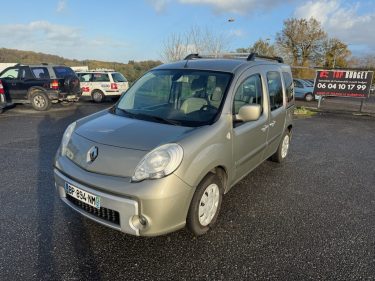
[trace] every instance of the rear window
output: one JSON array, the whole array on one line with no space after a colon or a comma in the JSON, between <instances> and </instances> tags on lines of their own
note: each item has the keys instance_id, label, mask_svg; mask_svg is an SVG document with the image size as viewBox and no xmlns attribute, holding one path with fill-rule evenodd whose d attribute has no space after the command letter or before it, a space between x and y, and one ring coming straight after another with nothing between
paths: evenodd
<instances>
[{"instance_id":1,"label":"rear window","mask_svg":"<svg viewBox=\"0 0 375 281\"><path fill-rule=\"evenodd\" d=\"M117 73L113 73L111 74L114 82L127 82L126 78L120 73L116 72Z\"/></svg>"},{"instance_id":2,"label":"rear window","mask_svg":"<svg viewBox=\"0 0 375 281\"><path fill-rule=\"evenodd\" d=\"M57 78L64 78L69 75L75 75L75 73L71 68L67 67L57 66L59 67L53 67L53 69Z\"/></svg>"},{"instance_id":3,"label":"rear window","mask_svg":"<svg viewBox=\"0 0 375 281\"><path fill-rule=\"evenodd\" d=\"M93 76L92 81L95 82L110 82L109 78L107 73L94 73Z\"/></svg>"}]
</instances>

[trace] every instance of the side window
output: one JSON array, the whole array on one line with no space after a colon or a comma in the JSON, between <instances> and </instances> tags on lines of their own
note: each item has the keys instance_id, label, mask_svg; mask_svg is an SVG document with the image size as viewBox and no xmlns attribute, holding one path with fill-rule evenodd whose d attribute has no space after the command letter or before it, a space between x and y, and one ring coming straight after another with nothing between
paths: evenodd
<instances>
[{"instance_id":1,"label":"side window","mask_svg":"<svg viewBox=\"0 0 375 281\"><path fill-rule=\"evenodd\" d=\"M36 78L39 79L48 79L50 78L47 68L43 67L34 67L32 68L31 69L31 70Z\"/></svg>"},{"instance_id":2,"label":"side window","mask_svg":"<svg viewBox=\"0 0 375 281\"><path fill-rule=\"evenodd\" d=\"M286 92L287 102L289 102L293 100L294 95L293 80L291 74L288 72L282 72L286 89Z\"/></svg>"},{"instance_id":3,"label":"side window","mask_svg":"<svg viewBox=\"0 0 375 281\"><path fill-rule=\"evenodd\" d=\"M20 78L23 79L32 79L34 78L29 67L23 67L22 69L21 67L20 74Z\"/></svg>"},{"instance_id":4,"label":"side window","mask_svg":"<svg viewBox=\"0 0 375 281\"><path fill-rule=\"evenodd\" d=\"M256 74L249 77L237 88L233 103L233 114L238 114L239 110L243 105L250 104L256 104L263 105L263 101L262 97L263 95L261 78L260 74Z\"/></svg>"},{"instance_id":5,"label":"side window","mask_svg":"<svg viewBox=\"0 0 375 281\"><path fill-rule=\"evenodd\" d=\"M283 95L281 77L279 72L275 71L272 71L267 73L267 78L268 88L270 100L270 105L271 111L275 110L283 106Z\"/></svg>"},{"instance_id":6,"label":"side window","mask_svg":"<svg viewBox=\"0 0 375 281\"><path fill-rule=\"evenodd\" d=\"M18 78L18 74L19 70L18 68L12 68L7 70L2 74L1 74L0 78L12 79L16 79Z\"/></svg>"},{"instance_id":7,"label":"side window","mask_svg":"<svg viewBox=\"0 0 375 281\"><path fill-rule=\"evenodd\" d=\"M109 78L107 73L95 73L94 72L92 81L95 82L110 82Z\"/></svg>"},{"instance_id":8,"label":"side window","mask_svg":"<svg viewBox=\"0 0 375 281\"><path fill-rule=\"evenodd\" d=\"M79 74L79 76L80 82L90 82L92 78L92 74L90 73L83 73Z\"/></svg>"}]
</instances>

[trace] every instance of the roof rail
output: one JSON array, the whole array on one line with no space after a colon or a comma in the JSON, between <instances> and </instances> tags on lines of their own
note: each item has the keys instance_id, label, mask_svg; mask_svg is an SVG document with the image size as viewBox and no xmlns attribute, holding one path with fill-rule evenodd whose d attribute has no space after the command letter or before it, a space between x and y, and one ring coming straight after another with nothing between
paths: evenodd
<instances>
[{"instance_id":1,"label":"roof rail","mask_svg":"<svg viewBox=\"0 0 375 281\"><path fill-rule=\"evenodd\" d=\"M188 55L183 59L186 60L197 59L202 58L198 53L193 53Z\"/></svg>"},{"instance_id":2,"label":"roof rail","mask_svg":"<svg viewBox=\"0 0 375 281\"><path fill-rule=\"evenodd\" d=\"M274 56L276 57L259 55L256 53L229 53L209 54L200 55L197 53L192 53L185 57L184 60L198 59L205 58L228 58L245 59L248 61L255 61L256 58L271 60L274 60L280 63L284 62L283 58Z\"/></svg>"},{"instance_id":3,"label":"roof rail","mask_svg":"<svg viewBox=\"0 0 375 281\"><path fill-rule=\"evenodd\" d=\"M88 72L115 72L115 70L113 69L99 68L96 69L88 70Z\"/></svg>"},{"instance_id":4,"label":"roof rail","mask_svg":"<svg viewBox=\"0 0 375 281\"><path fill-rule=\"evenodd\" d=\"M275 60L280 63L284 63L284 62L283 58L275 56L275 57L268 56L258 55L258 53L250 53L247 58L247 61L253 61L257 58L272 60Z\"/></svg>"}]
</instances>

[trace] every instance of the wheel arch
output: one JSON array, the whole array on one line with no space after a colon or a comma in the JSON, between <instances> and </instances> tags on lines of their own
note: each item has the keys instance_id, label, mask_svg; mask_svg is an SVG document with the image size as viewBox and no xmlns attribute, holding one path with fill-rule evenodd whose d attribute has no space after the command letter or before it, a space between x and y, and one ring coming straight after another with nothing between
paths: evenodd
<instances>
[{"instance_id":1,"label":"wheel arch","mask_svg":"<svg viewBox=\"0 0 375 281\"><path fill-rule=\"evenodd\" d=\"M46 89L42 87L38 86L34 86L32 87L28 90L27 97L30 100L32 94L36 92L41 91L45 93L46 93Z\"/></svg>"}]
</instances>

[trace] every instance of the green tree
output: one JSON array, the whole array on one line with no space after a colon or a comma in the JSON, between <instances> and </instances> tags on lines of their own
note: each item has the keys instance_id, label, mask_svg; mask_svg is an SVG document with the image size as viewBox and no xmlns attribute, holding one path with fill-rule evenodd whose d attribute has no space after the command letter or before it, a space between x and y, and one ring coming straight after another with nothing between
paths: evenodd
<instances>
[{"instance_id":1,"label":"green tree","mask_svg":"<svg viewBox=\"0 0 375 281\"><path fill-rule=\"evenodd\" d=\"M320 22L313 18L308 20L291 18L284 21L284 25L282 31L276 34L276 44L283 56L289 58L293 66L307 66L311 63L315 64L320 61L323 54L323 44L327 37L326 33L322 28Z\"/></svg>"}]
</instances>

